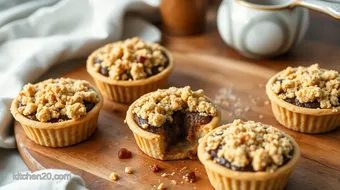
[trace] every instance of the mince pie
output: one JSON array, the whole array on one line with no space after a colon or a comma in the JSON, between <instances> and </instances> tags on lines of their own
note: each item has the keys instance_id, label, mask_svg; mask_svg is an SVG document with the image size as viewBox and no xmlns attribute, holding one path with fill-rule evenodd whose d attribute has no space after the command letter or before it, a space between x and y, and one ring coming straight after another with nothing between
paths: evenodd
<instances>
[{"instance_id":1,"label":"mince pie","mask_svg":"<svg viewBox=\"0 0 340 190\"><path fill-rule=\"evenodd\" d=\"M299 147L291 137L274 127L257 122L251 121L244 122L240 120L235 120L234 122L217 128L200 140L198 151L198 157L205 167L210 181L215 189L227 189L233 184L239 184L238 187L249 187L246 189L283 189L287 183L288 177L295 167L299 159L300 155Z\"/></svg>"},{"instance_id":2,"label":"mince pie","mask_svg":"<svg viewBox=\"0 0 340 190\"><path fill-rule=\"evenodd\" d=\"M15 119L21 124L29 138L38 144L50 147L62 147L71 145L82 141L89 137L94 131L97 125L98 115L103 103L100 93L86 81L82 80L77 80L66 78L60 78L56 79L50 79L34 84L27 84L19 94L13 101L11 107L11 112Z\"/></svg>"},{"instance_id":3,"label":"mince pie","mask_svg":"<svg viewBox=\"0 0 340 190\"><path fill-rule=\"evenodd\" d=\"M268 82L266 86L266 91L268 96L271 101L273 113L279 123L290 129L297 131L308 133L318 133L327 132L336 128L340 125L339 99L340 97L340 77L338 71L324 69L320 68L318 64L315 64L308 67L299 67L295 68L289 67L272 77Z\"/></svg>"},{"instance_id":4,"label":"mince pie","mask_svg":"<svg viewBox=\"0 0 340 190\"><path fill-rule=\"evenodd\" d=\"M87 61L87 70L94 79L98 87L105 97L113 101L120 103L131 103L142 95L149 92L156 90L163 87L166 85L168 77L173 68L173 60L171 54L163 47L156 43L148 43L136 37L127 40L108 44L94 51L89 57Z\"/></svg>"},{"instance_id":5,"label":"mince pie","mask_svg":"<svg viewBox=\"0 0 340 190\"><path fill-rule=\"evenodd\" d=\"M172 87L168 89L164 89L149 93L136 100L129 108L126 119L127 124L133 132L138 145L143 152L154 158L164 160L172 160L188 158L196 156L198 139L202 137L217 126L220 120L220 116L218 111L214 104L205 96L203 90L192 91L189 86L182 88L178 88Z\"/></svg>"}]
</instances>

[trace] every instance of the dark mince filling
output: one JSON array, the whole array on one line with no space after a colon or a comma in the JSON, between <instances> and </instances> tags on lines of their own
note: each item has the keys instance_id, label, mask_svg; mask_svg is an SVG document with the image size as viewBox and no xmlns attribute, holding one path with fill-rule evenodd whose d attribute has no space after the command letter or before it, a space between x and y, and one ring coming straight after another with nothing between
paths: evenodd
<instances>
[{"instance_id":1,"label":"dark mince filling","mask_svg":"<svg viewBox=\"0 0 340 190\"><path fill-rule=\"evenodd\" d=\"M104 76L108 77L109 75L109 71L107 67L101 66L101 68L99 72ZM151 68L152 72L152 74L147 76L148 77L150 77L159 73L160 73L159 68L163 66L156 66ZM144 56L137 56L136 59L137 62L144 63L146 59ZM164 56L166 61L165 62L164 68L166 68L168 66L169 62L169 60L165 53L166 52L162 52L163 56ZM129 71L125 73L128 77L127 81L128 80L131 79L131 80L133 79ZM97 58L95 60L95 64L101 64L102 62L103 61Z\"/></svg>"},{"instance_id":2,"label":"dark mince filling","mask_svg":"<svg viewBox=\"0 0 340 190\"><path fill-rule=\"evenodd\" d=\"M320 106L320 102L319 102L316 100L312 102L308 102L304 103L299 102L297 99L293 98L286 98L285 101L292 104L300 107L311 108L315 109L320 108L321 108ZM340 101L340 97L338 97L339 103Z\"/></svg>"},{"instance_id":3,"label":"dark mince filling","mask_svg":"<svg viewBox=\"0 0 340 190\"><path fill-rule=\"evenodd\" d=\"M219 157L217 155L218 150L222 148L220 145L216 150L209 150L208 152L212 158L214 160L219 164L225 167L235 171L255 172L250 162L246 167L240 167L233 165L227 160L225 158ZM284 156L283 164L279 167L281 167L287 163L290 159L294 152L294 150L292 150L289 154L290 157Z\"/></svg>"},{"instance_id":4,"label":"dark mince filling","mask_svg":"<svg viewBox=\"0 0 340 190\"><path fill-rule=\"evenodd\" d=\"M177 111L172 116L174 122L167 122L160 127L156 127L151 125L147 128L143 130L153 133L158 134L164 137L168 145L174 145L179 142L182 142L186 140L190 142L195 142L193 141L198 140L194 138L195 131L202 125L208 124L212 120L212 116L202 116L197 113L191 113L187 112ZM144 124L148 124L147 121L139 117L135 113L134 119L140 127Z\"/></svg>"},{"instance_id":5,"label":"dark mince filling","mask_svg":"<svg viewBox=\"0 0 340 190\"><path fill-rule=\"evenodd\" d=\"M321 108L320 106L320 102L319 102L316 100L312 102L308 102L302 103L298 100L295 98L287 98L283 100L289 103L300 107L309 108L316 109ZM284 81L281 79L276 80L280 82ZM339 101L340 103L340 97L338 97Z\"/></svg>"},{"instance_id":6,"label":"dark mince filling","mask_svg":"<svg viewBox=\"0 0 340 190\"><path fill-rule=\"evenodd\" d=\"M60 119L64 121L69 120L71 119L66 115L60 115L59 118L53 118L47 122L54 123L60 122L59 121ZM97 103L88 102L84 101L84 106L86 107L86 111L87 113L91 111L93 109L96 104ZM36 121L40 121L36 118L36 112L33 113L29 115L25 116L26 117L29 119ZM21 101L20 103L19 101L18 106L19 107L20 107L24 106Z\"/></svg>"},{"instance_id":7,"label":"dark mince filling","mask_svg":"<svg viewBox=\"0 0 340 190\"><path fill-rule=\"evenodd\" d=\"M286 98L285 101L292 104L300 107L311 108L315 109L320 108L320 102L319 102L316 100L312 102L308 102L302 103L296 99L294 98Z\"/></svg>"}]
</instances>

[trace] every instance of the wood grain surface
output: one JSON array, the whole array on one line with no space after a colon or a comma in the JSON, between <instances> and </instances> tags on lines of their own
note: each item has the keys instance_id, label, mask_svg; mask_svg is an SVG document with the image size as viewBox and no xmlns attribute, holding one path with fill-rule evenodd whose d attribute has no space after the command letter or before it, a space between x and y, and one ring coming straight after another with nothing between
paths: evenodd
<instances>
[{"instance_id":1,"label":"wood grain surface","mask_svg":"<svg viewBox=\"0 0 340 190\"><path fill-rule=\"evenodd\" d=\"M88 188L93 189L156 189L158 184L164 183L167 189L212 189L203 166L198 160L170 161L158 161L147 156L140 151L136 144L131 131L123 121L125 117L125 111L113 111L113 104L106 101L99 117L98 128L94 135L84 142L70 147L62 148L48 148L37 145L27 138L21 126L16 122L15 127L15 133L20 153L28 167L32 170L37 170L45 168L58 168L67 169L83 177ZM222 123L228 123L237 118L259 121L272 125L286 132L294 138L301 148L302 157L297 167L290 177L286 189L314 189L331 190L340 188L340 129L322 135L309 135L288 130L281 126L273 117L270 106L265 102L268 100L265 94L264 84L276 71L243 61L238 61L212 55L205 55L196 53L178 52L173 51L176 66L169 80L169 85L178 87L189 85L194 89L203 88L208 96L214 99L221 89L227 90L229 94L234 95L237 99L229 104L219 104L222 111ZM63 76L68 77L93 81L87 73L85 67L82 66ZM185 166L191 171L195 171L198 178L197 182L192 184L185 182L182 178L184 173L179 170ZM119 149L125 147L132 151L133 155L132 159L119 160L117 156ZM109 175L113 170L120 175L120 180L116 182L109 181ZM152 164L158 164L163 170L159 173L154 173L149 169ZM133 168L135 174L125 174L123 169L128 166ZM249 106L249 111L237 112L238 108L244 108ZM162 173L171 173L175 172L173 176L161 177ZM175 180L177 185L172 184L170 180Z\"/></svg>"}]
</instances>

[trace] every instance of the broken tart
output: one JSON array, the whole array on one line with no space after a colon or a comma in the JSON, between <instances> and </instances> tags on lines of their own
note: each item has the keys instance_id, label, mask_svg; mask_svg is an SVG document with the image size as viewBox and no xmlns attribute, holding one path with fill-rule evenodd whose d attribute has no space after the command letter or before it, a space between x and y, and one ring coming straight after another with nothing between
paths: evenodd
<instances>
[{"instance_id":1,"label":"broken tart","mask_svg":"<svg viewBox=\"0 0 340 190\"><path fill-rule=\"evenodd\" d=\"M129 127L132 131L139 147L142 151L151 157L162 160L172 160L190 158L195 157L197 152L198 139L202 137L217 126L220 120L220 114L215 106L204 94L203 90L192 91L190 87L189 86L182 88L178 88L172 87L168 89L164 89L149 93L136 100L129 108L127 112L126 121Z\"/></svg>"},{"instance_id":2,"label":"broken tart","mask_svg":"<svg viewBox=\"0 0 340 190\"><path fill-rule=\"evenodd\" d=\"M315 64L308 67L299 67L295 68L289 67L272 77L268 82L266 86L266 92L271 102L274 115L278 122L290 129L301 132L308 133L321 133L330 131L340 126L340 112L339 108L340 102L340 77L338 71L324 69L320 68L318 64Z\"/></svg>"},{"instance_id":3,"label":"broken tart","mask_svg":"<svg viewBox=\"0 0 340 190\"><path fill-rule=\"evenodd\" d=\"M266 125L259 122L235 120L234 122L217 128L209 133L200 140L198 150L198 157L206 169L210 182L215 189L230 189L231 185L235 189L249 189L262 190L283 189L287 182L289 176L297 164L300 157L300 153L299 148L294 139L283 132L272 126ZM239 184L236 186L233 184Z\"/></svg>"},{"instance_id":4,"label":"broken tart","mask_svg":"<svg viewBox=\"0 0 340 190\"><path fill-rule=\"evenodd\" d=\"M88 138L95 130L97 126L97 121L99 112L103 104L102 96L97 90L86 81L82 80L77 80L66 78L60 78L56 79L50 79L34 84L27 84L19 94L12 102L11 108L11 112L13 116L22 126L28 137L36 143L44 146L53 147L64 147L78 143Z\"/></svg>"},{"instance_id":5,"label":"broken tart","mask_svg":"<svg viewBox=\"0 0 340 190\"><path fill-rule=\"evenodd\" d=\"M108 44L94 51L87 60L87 72L93 77L98 88L105 97L112 101L125 104L129 104L141 96L149 92L154 91L165 86L169 76L173 68L173 61L171 53L163 47L156 43L148 43L136 37Z\"/></svg>"}]
</instances>

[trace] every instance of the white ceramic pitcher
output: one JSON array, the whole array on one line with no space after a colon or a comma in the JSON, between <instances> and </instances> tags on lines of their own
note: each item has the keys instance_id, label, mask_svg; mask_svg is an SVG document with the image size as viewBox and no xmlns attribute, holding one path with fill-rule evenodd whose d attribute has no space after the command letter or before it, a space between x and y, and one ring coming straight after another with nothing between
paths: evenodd
<instances>
[{"instance_id":1,"label":"white ceramic pitcher","mask_svg":"<svg viewBox=\"0 0 340 190\"><path fill-rule=\"evenodd\" d=\"M307 29L309 18L308 10L299 7L293 8L286 8L270 10L266 10L258 8L254 8L245 3L238 0L223 0L218 11L217 19L218 29L223 40L230 46L237 50L243 55L247 57L254 58L273 57L288 51L288 50L296 45L303 37Z\"/></svg>"}]
</instances>

